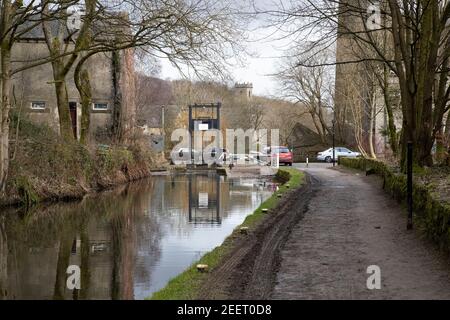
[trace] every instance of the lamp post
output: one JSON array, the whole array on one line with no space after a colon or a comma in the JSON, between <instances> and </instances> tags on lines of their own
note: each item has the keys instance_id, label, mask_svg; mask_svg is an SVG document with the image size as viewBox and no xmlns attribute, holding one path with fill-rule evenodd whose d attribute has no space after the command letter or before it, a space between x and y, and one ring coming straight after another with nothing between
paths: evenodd
<instances>
[{"instance_id":1,"label":"lamp post","mask_svg":"<svg viewBox=\"0 0 450 320\"><path fill-rule=\"evenodd\" d=\"M411 230L413 227L413 144L410 140L407 144L407 205L408 211L407 230Z\"/></svg>"},{"instance_id":2,"label":"lamp post","mask_svg":"<svg viewBox=\"0 0 450 320\"><path fill-rule=\"evenodd\" d=\"M158 146L159 146L158 150L164 154L165 154L166 149L165 140L165 106L163 105L161 105L161 110L160 127L160 140L158 140Z\"/></svg>"},{"instance_id":3,"label":"lamp post","mask_svg":"<svg viewBox=\"0 0 450 320\"><path fill-rule=\"evenodd\" d=\"M165 107L163 104L161 107L161 134L163 138L163 142L164 144L165 132Z\"/></svg>"},{"instance_id":4,"label":"lamp post","mask_svg":"<svg viewBox=\"0 0 450 320\"><path fill-rule=\"evenodd\" d=\"M332 122L332 140L333 156L332 160L333 166L334 168L335 166L335 119L333 119Z\"/></svg>"}]
</instances>

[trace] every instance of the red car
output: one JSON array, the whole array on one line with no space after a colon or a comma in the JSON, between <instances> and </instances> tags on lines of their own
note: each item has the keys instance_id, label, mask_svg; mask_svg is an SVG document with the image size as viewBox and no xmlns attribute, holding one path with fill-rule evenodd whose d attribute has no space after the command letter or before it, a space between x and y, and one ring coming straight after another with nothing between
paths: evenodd
<instances>
[{"instance_id":1,"label":"red car","mask_svg":"<svg viewBox=\"0 0 450 320\"><path fill-rule=\"evenodd\" d=\"M293 162L293 153L287 147L283 146L274 146L276 147L271 147L267 148L266 152L272 156L278 154L279 156L279 164L283 164L287 165L292 166Z\"/></svg>"}]
</instances>

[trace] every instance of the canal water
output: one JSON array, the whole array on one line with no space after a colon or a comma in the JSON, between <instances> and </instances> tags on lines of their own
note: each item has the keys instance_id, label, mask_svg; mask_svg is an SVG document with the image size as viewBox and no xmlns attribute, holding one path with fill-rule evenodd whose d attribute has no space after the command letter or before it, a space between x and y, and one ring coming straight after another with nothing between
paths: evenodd
<instances>
[{"instance_id":1,"label":"canal water","mask_svg":"<svg viewBox=\"0 0 450 320\"><path fill-rule=\"evenodd\" d=\"M4 209L0 214L0 299L143 299L166 285L169 280L184 270L208 251L221 244L239 223L273 193L274 185L267 180L252 178L228 178L209 173L201 174L157 176L108 191L75 203L60 203L36 208L26 213ZM81 290L74 290L67 288L68 266L78 266L81 273Z\"/></svg>"}]
</instances>

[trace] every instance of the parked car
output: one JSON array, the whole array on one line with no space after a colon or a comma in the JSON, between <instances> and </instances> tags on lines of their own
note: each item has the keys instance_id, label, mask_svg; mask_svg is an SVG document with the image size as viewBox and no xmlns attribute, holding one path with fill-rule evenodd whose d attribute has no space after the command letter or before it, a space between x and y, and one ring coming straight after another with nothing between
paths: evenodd
<instances>
[{"instance_id":1,"label":"parked car","mask_svg":"<svg viewBox=\"0 0 450 320\"><path fill-rule=\"evenodd\" d=\"M276 155L280 156L279 157L279 164L283 164L287 165L292 166L293 162L293 155L292 151L288 148L284 146L272 146L274 147L269 147L265 148L265 152L272 157Z\"/></svg>"},{"instance_id":2,"label":"parked car","mask_svg":"<svg viewBox=\"0 0 450 320\"><path fill-rule=\"evenodd\" d=\"M330 163L334 160L335 162L340 156L342 157L346 157L355 158L361 156L360 152L355 152L348 149L344 147L336 147L335 150L335 156L333 160L333 148L330 148L322 152L319 152L317 156L317 160L321 161L325 161L329 163Z\"/></svg>"},{"instance_id":3,"label":"parked car","mask_svg":"<svg viewBox=\"0 0 450 320\"><path fill-rule=\"evenodd\" d=\"M227 157L229 156L229 153L227 149L225 148L213 147L210 149L211 153L211 157L216 157L218 154L218 159L219 159L224 162L227 161Z\"/></svg>"},{"instance_id":4,"label":"parked car","mask_svg":"<svg viewBox=\"0 0 450 320\"><path fill-rule=\"evenodd\" d=\"M219 165L223 165L229 158L229 153L227 149L223 148L215 147L210 147L212 148L205 149L203 152L203 160L207 163L211 164L214 163Z\"/></svg>"},{"instance_id":5,"label":"parked car","mask_svg":"<svg viewBox=\"0 0 450 320\"><path fill-rule=\"evenodd\" d=\"M191 158L190 148L180 148L171 152L171 164L182 164L191 163L192 157ZM193 156L195 164L202 161L202 154L199 150L192 149Z\"/></svg>"},{"instance_id":6,"label":"parked car","mask_svg":"<svg viewBox=\"0 0 450 320\"><path fill-rule=\"evenodd\" d=\"M246 164L244 165L258 164L258 160L247 154L230 154L229 158L229 162L233 164Z\"/></svg>"},{"instance_id":7,"label":"parked car","mask_svg":"<svg viewBox=\"0 0 450 320\"><path fill-rule=\"evenodd\" d=\"M256 160L257 161L259 165L270 165L270 155L266 154L268 153L257 151L250 151L249 156Z\"/></svg>"}]
</instances>

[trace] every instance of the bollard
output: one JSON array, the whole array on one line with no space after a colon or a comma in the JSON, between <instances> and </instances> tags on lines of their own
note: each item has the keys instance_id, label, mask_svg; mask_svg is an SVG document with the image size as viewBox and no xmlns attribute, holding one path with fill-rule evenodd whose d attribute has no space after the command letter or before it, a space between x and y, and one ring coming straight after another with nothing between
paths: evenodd
<instances>
[{"instance_id":1,"label":"bollard","mask_svg":"<svg viewBox=\"0 0 450 320\"><path fill-rule=\"evenodd\" d=\"M202 273L207 271L208 269L208 265L204 264L199 264L195 267L197 267L197 271L199 272L203 272Z\"/></svg>"},{"instance_id":2,"label":"bollard","mask_svg":"<svg viewBox=\"0 0 450 320\"><path fill-rule=\"evenodd\" d=\"M306 157L306 167L309 167L309 159L310 158Z\"/></svg>"}]
</instances>

